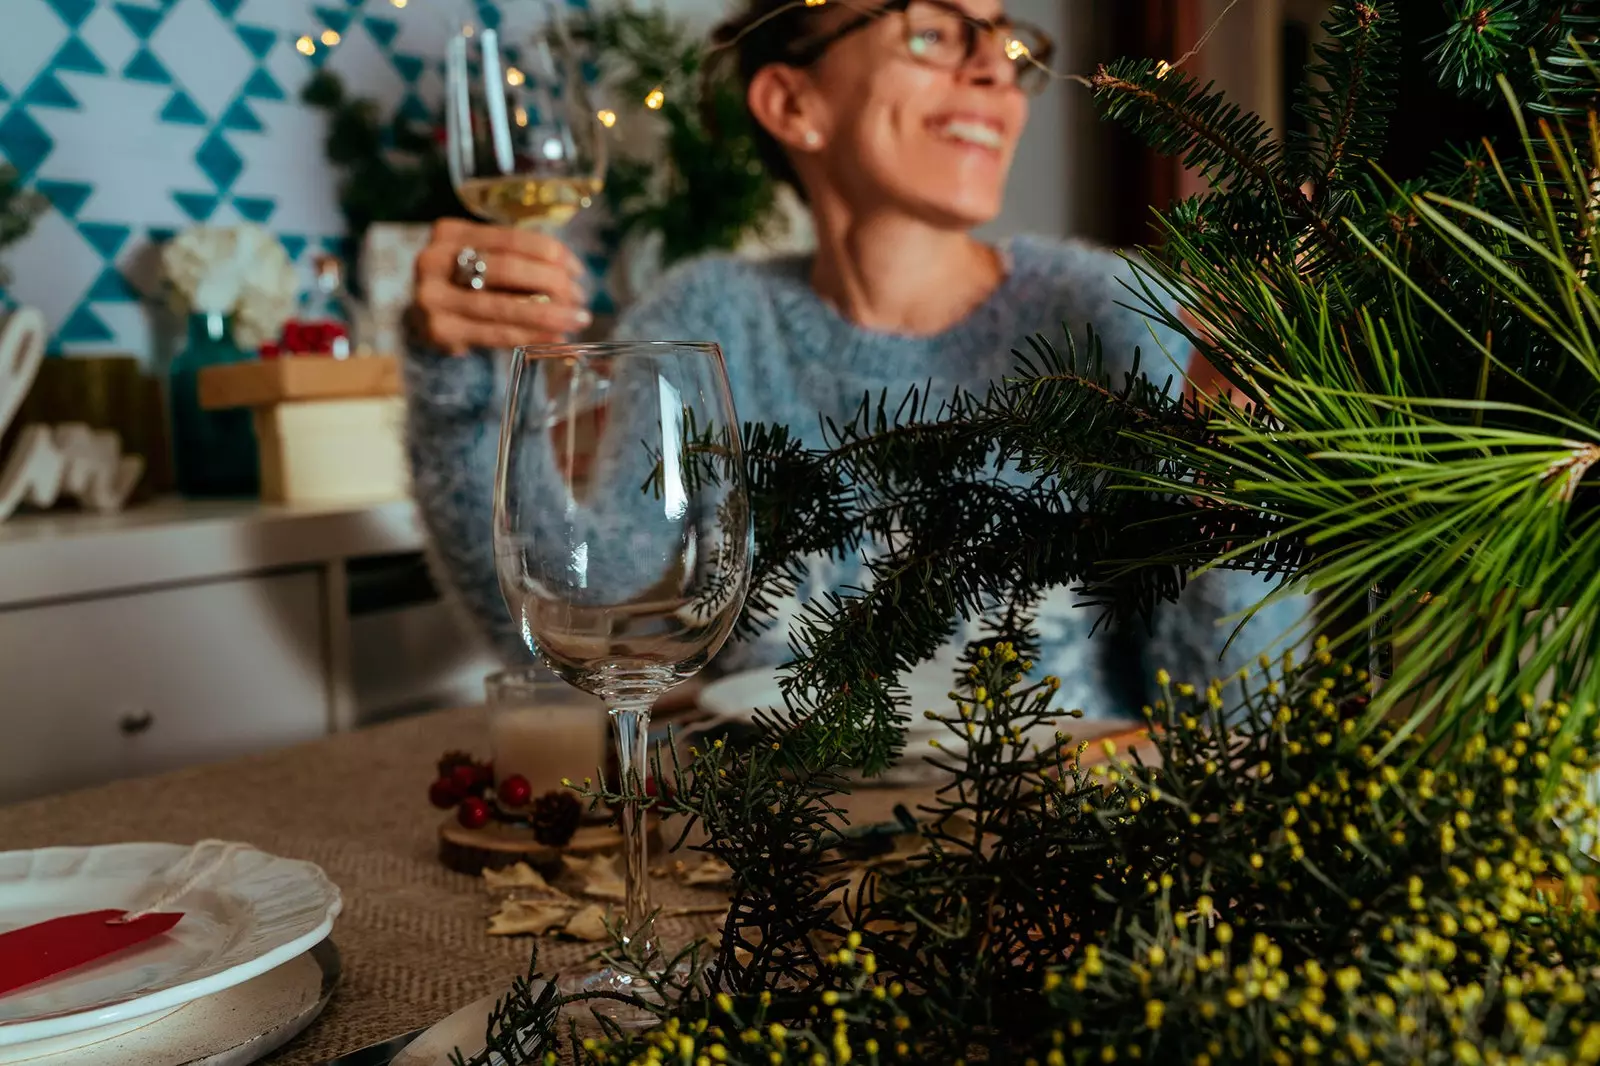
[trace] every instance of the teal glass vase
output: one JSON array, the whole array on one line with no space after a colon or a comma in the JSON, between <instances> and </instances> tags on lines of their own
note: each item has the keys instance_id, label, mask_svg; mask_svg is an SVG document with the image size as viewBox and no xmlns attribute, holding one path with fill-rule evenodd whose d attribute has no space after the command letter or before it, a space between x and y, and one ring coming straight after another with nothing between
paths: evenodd
<instances>
[{"instance_id":1,"label":"teal glass vase","mask_svg":"<svg viewBox=\"0 0 1600 1066\"><path fill-rule=\"evenodd\" d=\"M196 313L189 316L187 346L172 364L169 378L173 432L173 456L176 485L181 494L194 497L255 496L259 491L258 447L250 410L242 408L217 411L202 410L198 393L199 374L204 368L248 361L255 357L239 348L233 339L230 318L221 314Z\"/></svg>"}]
</instances>

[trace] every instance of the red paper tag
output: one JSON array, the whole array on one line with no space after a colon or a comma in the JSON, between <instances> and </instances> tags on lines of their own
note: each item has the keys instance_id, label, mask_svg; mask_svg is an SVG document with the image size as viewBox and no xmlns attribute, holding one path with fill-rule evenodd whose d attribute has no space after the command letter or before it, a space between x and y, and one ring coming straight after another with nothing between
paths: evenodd
<instances>
[{"instance_id":1,"label":"red paper tag","mask_svg":"<svg viewBox=\"0 0 1600 1066\"><path fill-rule=\"evenodd\" d=\"M165 933L174 927L182 917L182 913L159 913L147 915L126 923L113 922L128 912L121 910L104 910L56 918L0 934L0 996L133 946Z\"/></svg>"}]
</instances>

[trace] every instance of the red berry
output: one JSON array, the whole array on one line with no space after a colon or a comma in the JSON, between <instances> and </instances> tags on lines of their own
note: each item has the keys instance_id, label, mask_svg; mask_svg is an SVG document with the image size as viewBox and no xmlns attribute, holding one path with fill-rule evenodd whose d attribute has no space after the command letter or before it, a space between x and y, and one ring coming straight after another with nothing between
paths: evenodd
<instances>
[{"instance_id":1,"label":"red berry","mask_svg":"<svg viewBox=\"0 0 1600 1066\"><path fill-rule=\"evenodd\" d=\"M525 806L531 798L531 785L523 775L511 775L501 782L497 788L496 792L498 800L506 806L515 808Z\"/></svg>"},{"instance_id":2,"label":"red berry","mask_svg":"<svg viewBox=\"0 0 1600 1066\"><path fill-rule=\"evenodd\" d=\"M476 769L469 765L459 765L452 769L450 779L459 794L464 796L472 793L478 782L478 774Z\"/></svg>"},{"instance_id":3,"label":"red berry","mask_svg":"<svg viewBox=\"0 0 1600 1066\"><path fill-rule=\"evenodd\" d=\"M436 807L442 809L448 809L456 805L462 797L460 792L450 778L440 777L431 784L429 790L429 801Z\"/></svg>"},{"instance_id":4,"label":"red berry","mask_svg":"<svg viewBox=\"0 0 1600 1066\"><path fill-rule=\"evenodd\" d=\"M467 797L461 801L457 814L458 821L463 827L474 830L481 828L487 824L490 818L490 812L487 804L482 800L475 797Z\"/></svg>"}]
</instances>

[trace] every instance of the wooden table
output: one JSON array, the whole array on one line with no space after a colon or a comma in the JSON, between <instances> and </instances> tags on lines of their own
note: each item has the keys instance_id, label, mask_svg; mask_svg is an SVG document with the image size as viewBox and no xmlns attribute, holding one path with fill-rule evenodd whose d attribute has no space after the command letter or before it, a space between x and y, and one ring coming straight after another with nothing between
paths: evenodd
<instances>
[{"instance_id":1,"label":"wooden table","mask_svg":"<svg viewBox=\"0 0 1600 1066\"><path fill-rule=\"evenodd\" d=\"M328 738L269 754L113 784L0 808L0 850L137 841L191 842L206 838L230 839L320 865L343 892L344 909L332 936L343 957L344 979L324 1014L308 1031L268 1060L275 1066L306 1066L439 1020L462 1005L503 988L527 967L533 940L486 936L486 920L492 906L478 879L450 872L436 858L441 814L425 800L436 758L450 748L488 753L487 720L481 708L436 713ZM897 803L917 804L927 796L927 789L863 789L840 802L856 825L889 819ZM593 945L540 940L541 969L548 971L574 966L592 954ZM709 902L716 896L657 881L657 903ZM1074 733L1110 732L1116 723L1081 723ZM711 919L671 919L708 926Z\"/></svg>"},{"instance_id":2,"label":"wooden table","mask_svg":"<svg viewBox=\"0 0 1600 1066\"><path fill-rule=\"evenodd\" d=\"M437 828L443 816L425 800L434 760L449 748L488 752L486 717L480 708L436 713L324 739L279 752L0 807L0 850L135 841L191 842L208 837L242 841L276 854L312 861L323 867L344 894L344 909L332 935L343 957L344 979L324 1014L308 1031L268 1061L276 1066L305 1066L440 1019L458 1007L502 988L527 967L533 939L486 936L486 917L492 907L478 880L446 870L437 860ZM576 965L593 952L592 945L540 940L541 964L547 969ZM859 796L860 817L882 817L909 793L874 789Z\"/></svg>"}]
</instances>

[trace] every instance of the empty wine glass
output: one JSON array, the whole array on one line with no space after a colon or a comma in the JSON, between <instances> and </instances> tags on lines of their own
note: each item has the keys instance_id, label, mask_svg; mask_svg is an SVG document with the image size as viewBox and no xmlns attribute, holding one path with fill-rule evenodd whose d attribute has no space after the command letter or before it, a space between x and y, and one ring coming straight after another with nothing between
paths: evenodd
<instances>
[{"instance_id":1,"label":"empty wine glass","mask_svg":"<svg viewBox=\"0 0 1600 1066\"><path fill-rule=\"evenodd\" d=\"M540 0L540 26L521 47L513 47L496 28L466 25L448 43L446 67L447 155L451 179L460 201L476 216L492 223L555 230L592 203L603 187L605 159L601 128L558 4Z\"/></svg>"},{"instance_id":2,"label":"empty wine glass","mask_svg":"<svg viewBox=\"0 0 1600 1066\"><path fill-rule=\"evenodd\" d=\"M660 342L536 346L515 350L502 427L493 516L494 548L502 593L526 643L566 682L603 699L614 722L624 801L621 805L625 891L623 927L632 957L658 959L652 935L642 801L648 769L646 740L651 708L665 691L698 673L722 647L742 608L751 576L752 527L738 427L721 351L713 344ZM608 967L566 982L582 990L649 994L635 976ZM610 1010L619 1021L630 1017L627 1010Z\"/></svg>"}]
</instances>

